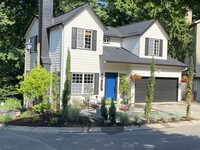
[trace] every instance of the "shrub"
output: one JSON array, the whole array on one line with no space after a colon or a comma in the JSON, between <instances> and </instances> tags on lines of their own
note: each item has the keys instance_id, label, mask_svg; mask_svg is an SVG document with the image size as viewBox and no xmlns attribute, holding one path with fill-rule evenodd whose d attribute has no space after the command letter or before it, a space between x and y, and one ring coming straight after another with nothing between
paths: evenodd
<instances>
[{"instance_id":1,"label":"shrub","mask_svg":"<svg viewBox=\"0 0 200 150\"><path fill-rule=\"evenodd\" d=\"M12 118L8 116L0 115L0 123L6 123L12 121Z\"/></svg>"},{"instance_id":2,"label":"shrub","mask_svg":"<svg viewBox=\"0 0 200 150\"><path fill-rule=\"evenodd\" d=\"M80 108L79 109L81 108L81 103L79 99L72 99L72 104L71 105L76 108Z\"/></svg>"},{"instance_id":3,"label":"shrub","mask_svg":"<svg viewBox=\"0 0 200 150\"><path fill-rule=\"evenodd\" d=\"M154 113L152 118L150 118L154 121L156 121L160 120L160 114L158 110L157 109L155 113Z\"/></svg>"},{"instance_id":4,"label":"shrub","mask_svg":"<svg viewBox=\"0 0 200 150\"><path fill-rule=\"evenodd\" d=\"M53 117L51 118L50 119L49 125L50 123L50 125L54 125L58 123L58 118L57 117Z\"/></svg>"},{"instance_id":5,"label":"shrub","mask_svg":"<svg viewBox=\"0 0 200 150\"><path fill-rule=\"evenodd\" d=\"M174 117L175 122L176 121L180 121L182 117L180 114L176 113Z\"/></svg>"},{"instance_id":6,"label":"shrub","mask_svg":"<svg viewBox=\"0 0 200 150\"><path fill-rule=\"evenodd\" d=\"M19 110L21 108L21 104L20 100L10 98L10 99L5 100L5 102L3 106L0 108L7 110Z\"/></svg>"},{"instance_id":7,"label":"shrub","mask_svg":"<svg viewBox=\"0 0 200 150\"><path fill-rule=\"evenodd\" d=\"M34 106L32 107L34 108L32 108L34 112L41 113L43 113L49 110L51 106L52 105L48 102L46 100L45 102L38 104Z\"/></svg>"},{"instance_id":8,"label":"shrub","mask_svg":"<svg viewBox=\"0 0 200 150\"><path fill-rule=\"evenodd\" d=\"M105 98L103 98L101 102L101 114L105 121L106 119L107 121L107 117L108 117L106 105Z\"/></svg>"},{"instance_id":9,"label":"shrub","mask_svg":"<svg viewBox=\"0 0 200 150\"><path fill-rule=\"evenodd\" d=\"M106 101L107 106L108 105L111 105L112 101L112 99L108 98Z\"/></svg>"},{"instance_id":10,"label":"shrub","mask_svg":"<svg viewBox=\"0 0 200 150\"><path fill-rule=\"evenodd\" d=\"M140 123L142 118L142 112L137 112L134 116L134 120L136 123Z\"/></svg>"},{"instance_id":11,"label":"shrub","mask_svg":"<svg viewBox=\"0 0 200 150\"><path fill-rule=\"evenodd\" d=\"M121 101L121 104L128 104L128 99L125 99Z\"/></svg>"},{"instance_id":12,"label":"shrub","mask_svg":"<svg viewBox=\"0 0 200 150\"><path fill-rule=\"evenodd\" d=\"M118 117L122 125L128 125L130 121L129 116L125 113L120 113L122 112L118 113L117 112L117 117Z\"/></svg>"},{"instance_id":13,"label":"shrub","mask_svg":"<svg viewBox=\"0 0 200 150\"><path fill-rule=\"evenodd\" d=\"M19 116L22 118L26 118L31 116L31 112L32 111L28 110L24 112Z\"/></svg>"},{"instance_id":14,"label":"shrub","mask_svg":"<svg viewBox=\"0 0 200 150\"><path fill-rule=\"evenodd\" d=\"M39 122L41 120L40 116L37 115L32 117L32 122Z\"/></svg>"},{"instance_id":15,"label":"shrub","mask_svg":"<svg viewBox=\"0 0 200 150\"><path fill-rule=\"evenodd\" d=\"M166 113L163 113L161 117L162 121L164 122L168 122L170 119L170 115Z\"/></svg>"},{"instance_id":16,"label":"shrub","mask_svg":"<svg viewBox=\"0 0 200 150\"><path fill-rule=\"evenodd\" d=\"M68 107L67 113L67 117L69 121L75 121L73 122L79 121L80 111L81 110L75 107Z\"/></svg>"},{"instance_id":17,"label":"shrub","mask_svg":"<svg viewBox=\"0 0 200 150\"><path fill-rule=\"evenodd\" d=\"M112 100L111 105L109 109L109 115L111 118L110 119L112 123L115 123L116 121L116 108L114 102L114 100Z\"/></svg>"}]
</instances>

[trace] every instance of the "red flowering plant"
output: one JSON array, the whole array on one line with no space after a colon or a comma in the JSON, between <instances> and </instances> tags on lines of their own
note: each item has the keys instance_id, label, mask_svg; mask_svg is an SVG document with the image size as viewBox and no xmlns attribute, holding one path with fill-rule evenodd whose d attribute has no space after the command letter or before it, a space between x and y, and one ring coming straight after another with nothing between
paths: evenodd
<instances>
[{"instance_id":1,"label":"red flowering plant","mask_svg":"<svg viewBox=\"0 0 200 150\"><path fill-rule=\"evenodd\" d=\"M188 81L188 76L184 75L183 74L181 81L182 82L187 83Z\"/></svg>"},{"instance_id":2,"label":"red flowering plant","mask_svg":"<svg viewBox=\"0 0 200 150\"><path fill-rule=\"evenodd\" d=\"M142 79L142 76L141 76L137 74L133 74L135 75L130 75L130 81L137 81Z\"/></svg>"}]
</instances>

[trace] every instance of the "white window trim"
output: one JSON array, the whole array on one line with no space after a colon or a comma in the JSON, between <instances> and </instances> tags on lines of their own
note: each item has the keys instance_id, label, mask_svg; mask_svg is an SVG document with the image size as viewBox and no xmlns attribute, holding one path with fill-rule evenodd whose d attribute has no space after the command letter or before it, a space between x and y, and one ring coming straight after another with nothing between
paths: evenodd
<instances>
[{"instance_id":1,"label":"white window trim","mask_svg":"<svg viewBox=\"0 0 200 150\"><path fill-rule=\"evenodd\" d=\"M148 48L149 50L152 49L152 54L148 54L148 56L159 56L160 52L160 39L150 38L149 39L149 43ZM155 45L156 40L158 40L158 48L156 52ZM154 40L153 41L152 47L150 47L150 40ZM150 53L150 52L151 51L147 52ZM158 54L155 54L156 53Z\"/></svg>"},{"instance_id":2,"label":"white window trim","mask_svg":"<svg viewBox=\"0 0 200 150\"><path fill-rule=\"evenodd\" d=\"M82 49L92 50L93 38L93 30L87 29L85 29L77 28L77 40L76 38L77 42L77 48ZM85 48L85 32L87 31L91 31L91 44L90 48ZM83 47L79 47L78 44L78 32L82 30L83 32L84 30L83 41Z\"/></svg>"},{"instance_id":3,"label":"white window trim","mask_svg":"<svg viewBox=\"0 0 200 150\"><path fill-rule=\"evenodd\" d=\"M94 86L95 82L95 73L72 73L71 80L71 84L81 84L79 83L73 83L73 74L82 74L82 78L81 89L81 93L72 93L71 91L72 96L73 95L79 95L90 94L94 94L94 90L95 84ZM84 80L85 74L89 74L93 75L93 84L92 82L93 86L92 84L93 91L90 93L84 93L84 83L85 85ZM72 87L71 85L71 90L72 92Z\"/></svg>"},{"instance_id":4,"label":"white window trim","mask_svg":"<svg viewBox=\"0 0 200 150\"><path fill-rule=\"evenodd\" d=\"M103 42L104 44L110 44L110 38L109 37L105 37L103 38ZM106 39L106 40L105 39ZM105 41L104 40L105 40Z\"/></svg>"}]
</instances>

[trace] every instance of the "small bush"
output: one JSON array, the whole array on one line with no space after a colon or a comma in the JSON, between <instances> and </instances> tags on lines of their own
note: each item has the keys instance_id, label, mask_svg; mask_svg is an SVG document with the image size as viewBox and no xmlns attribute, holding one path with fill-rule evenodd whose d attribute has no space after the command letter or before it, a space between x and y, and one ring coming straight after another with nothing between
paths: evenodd
<instances>
[{"instance_id":1,"label":"small bush","mask_svg":"<svg viewBox=\"0 0 200 150\"><path fill-rule=\"evenodd\" d=\"M54 125L58 123L58 118L57 117L54 117L50 118L49 126L50 125Z\"/></svg>"},{"instance_id":2,"label":"small bush","mask_svg":"<svg viewBox=\"0 0 200 150\"><path fill-rule=\"evenodd\" d=\"M174 116L174 120L176 121L180 121L182 117L180 114L176 113Z\"/></svg>"},{"instance_id":3,"label":"small bush","mask_svg":"<svg viewBox=\"0 0 200 150\"><path fill-rule=\"evenodd\" d=\"M120 113L122 112L118 113L117 112L117 117L118 117L122 125L128 125L130 121L129 116L125 113Z\"/></svg>"},{"instance_id":4,"label":"small bush","mask_svg":"<svg viewBox=\"0 0 200 150\"><path fill-rule=\"evenodd\" d=\"M121 104L128 104L128 99L125 99L121 101Z\"/></svg>"},{"instance_id":5,"label":"small bush","mask_svg":"<svg viewBox=\"0 0 200 150\"><path fill-rule=\"evenodd\" d=\"M33 111L38 113L40 113L38 114L43 113L47 111L50 110L51 106L51 103L50 103L46 101L45 102L35 105L32 107Z\"/></svg>"},{"instance_id":6,"label":"small bush","mask_svg":"<svg viewBox=\"0 0 200 150\"><path fill-rule=\"evenodd\" d=\"M165 122L169 122L170 118L170 115L166 113L163 113L161 117L162 121Z\"/></svg>"},{"instance_id":7,"label":"small bush","mask_svg":"<svg viewBox=\"0 0 200 150\"><path fill-rule=\"evenodd\" d=\"M116 122L116 108L114 102L114 100L112 100L111 105L109 109L109 112L110 120L113 124L114 123Z\"/></svg>"},{"instance_id":8,"label":"small bush","mask_svg":"<svg viewBox=\"0 0 200 150\"><path fill-rule=\"evenodd\" d=\"M67 113L67 117L69 121L73 121L74 122L79 121L80 111L80 109L73 107L68 107Z\"/></svg>"},{"instance_id":9,"label":"small bush","mask_svg":"<svg viewBox=\"0 0 200 150\"><path fill-rule=\"evenodd\" d=\"M40 116L37 115L32 117L32 122L37 122L41 121L41 120Z\"/></svg>"},{"instance_id":10,"label":"small bush","mask_svg":"<svg viewBox=\"0 0 200 150\"><path fill-rule=\"evenodd\" d=\"M0 115L0 123L6 123L12 121L12 118L8 116Z\"/></svg>"},{"instance_id":11,"label":"small bush","mask_svg":"<svg viewBox=\"0 0 200 150\"><path fill-rule=\"evenodd\" d=\"M134 120L136 123L140 123L142 118L142 112L137 112L134 116Z\"/></svg>"},{"instance_id":12,"label":"small bush","mask_svg":"<svg viewBox=\"0 0 200 150\"><path fill-rule=\"evenodd\" d=\"M151 119L154 121L157 121L161 119L160 116L160 114L158 110L156 110L156 111L153 115Z\"/></svg>"},{"instance_id":13,"label":"small bush","mask_svg":"<svg viewBox=\"0 0 200 150\"><path fill-rule=\"evenodd\" d=\"M76 108L80 108L79 109L81 108L81 103L79 99L72 99L72 104L71 105Z\"/></svg>"},{"instance_id":14,"label":"small bush","mask_svg":"<svg viewBox=\"0 0 200 150\"><path fill-rule=\"evenodd\" d=\"M107 121L107 117L108 117L106 105L105 98L103 98L101 102L101 114L105 121L106 119Z\"/></svg>"},{"instance_id":15,"label":"small bush","mask_svg":"<svg viewBox=\"0 0 200 150\"><path fill-rule=\"evenodd\" d=\"M108 98L106 101L107 106L108 105L111 105L112 101L112 99Z\"/></svg>"},{"instance_id":16,"label":"small bush","mask_svg":"<svg viewBox=\"0 0 200 150\"><path fill-rule=\"evenodd\" d=\"M3 106L1 108L5 110L19 110L21 108L21 104L20 100L10 98L10 99L5 100L5 102Z\"/></svg>"},{"instance_id":17,"label":"small bush","mask_svg":"<svg viewBox=\"0 0 200 150\"><path fill-rule=\"evenodd\" d=\"M19 116L22 118L26 118L31 116L31 112L32 111L28 110L24 112Z\"/></svg>"}]
</instances>

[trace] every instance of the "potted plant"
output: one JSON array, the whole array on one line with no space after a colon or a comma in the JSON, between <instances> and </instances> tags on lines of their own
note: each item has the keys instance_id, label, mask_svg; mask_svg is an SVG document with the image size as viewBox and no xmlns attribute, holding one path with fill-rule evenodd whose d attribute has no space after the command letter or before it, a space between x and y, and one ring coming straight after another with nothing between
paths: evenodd
<instances>
[{"instance_id":1,"label":"potted plant","mask_svg":"<svg viewBox=\"0 0 200 150\"><path fill-rule=\"evenodd\" d=\"M129 79L130 77L130 81L135 81L142 80L142 76L141 76L137 74L132 74L134 75L130 75Z\"/></svg>"}]
</instances>

